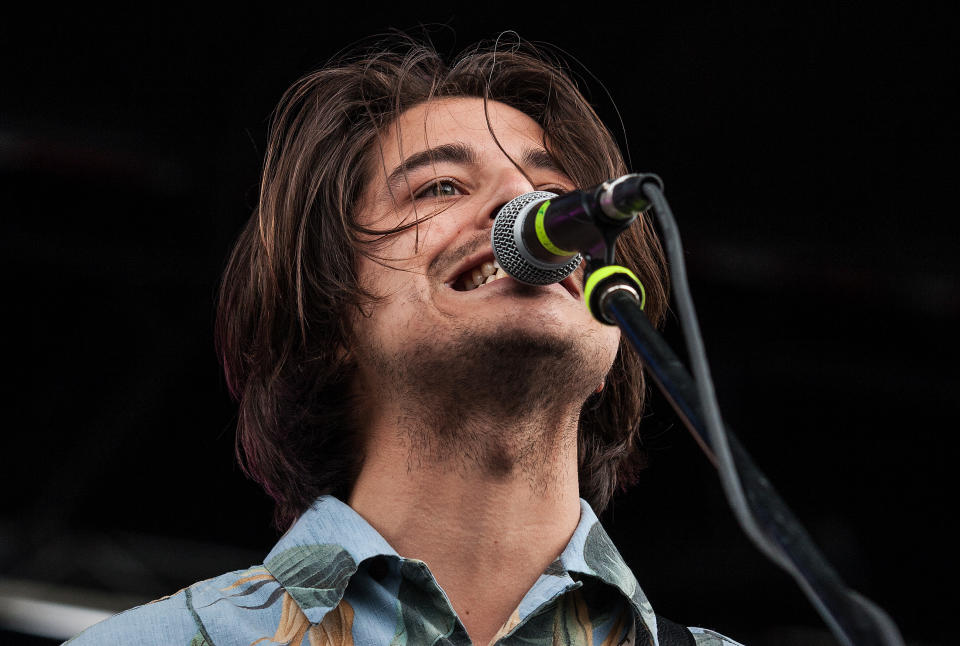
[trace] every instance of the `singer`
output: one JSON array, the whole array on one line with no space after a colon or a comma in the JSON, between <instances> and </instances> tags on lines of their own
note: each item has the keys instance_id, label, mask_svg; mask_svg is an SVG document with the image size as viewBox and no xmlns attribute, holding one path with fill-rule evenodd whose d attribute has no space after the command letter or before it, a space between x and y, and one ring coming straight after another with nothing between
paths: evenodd
<instances>
[{"instance_id":1,"label":"singer","mask_svg":"<svg viewBox=\"0 0 960 646\"><path fill-rule=\"evenodd\" d=\"M409 644L736 644L709 630L685 628L657 615L596 516L642 466L643 375L636 356L620 347L619 330L593 321L582 301L583 268L560 283L534 287L507 278L494 264L489 230L501 205L532 189L560 193L622 175L627 170L611 135L558 63L527 46L473 48L448 65L429 47L405 40L351 54L295 83L282 98L272 124L257 208L236 245L222 281L217 320L218 347L228 383L239 404L237 449L245 469L276 501L275 523L286 532L261 565L223 575L97 624L73 640L77 646L92 644ZM667 291L661 249L648 224L639 222L621 238L617 257L646 283L648 316L657 324L664 315Z\"/></svg>"}]
</instances>

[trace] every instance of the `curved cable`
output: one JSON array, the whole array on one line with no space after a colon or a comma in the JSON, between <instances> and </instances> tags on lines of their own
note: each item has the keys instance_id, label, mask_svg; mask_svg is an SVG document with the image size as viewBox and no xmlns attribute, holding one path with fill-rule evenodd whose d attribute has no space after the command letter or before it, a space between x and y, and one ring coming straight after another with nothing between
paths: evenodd
<instances>
[{"instance_id":1,"label":"curved cable","mask_svg":"<svg viewBox=\"0 0 960 646\"><path fill-rule=\"evenodd\" d=\"M829 607L781 546L769 537L759 525L743 488L716 398L705 350L688 282L679 231L671 210L657 183L645 182L642 188L643 194L649 199L661 230L682 333L687 348L690 365L707 432L721 484L736 519L753 543L776 564L782 568L797 582L836 636L844 643L853 646L852 638L832 613L838 609ZM866 633L881 640L875 643L894 646L904 644L903 640L895 624L883 610L861 595L845 587L830 569L828 573L846 602L859 610L861 617L872 626ZM741 457L746 456L741 448L737 448Z\"/></svg>"},{"instance_id":2,"label":"curved cable","mask_svg":"<svg viewBox=\"0 0 960 646\"><path fill-rule=\"evenodd\" d=\"M698 396L700 400L712 450L715 454L718 473L724 490L737 519L750 537L769 558L795 576L796 572L791 562L785 558L779 546L771 542L757 526L745 497L733 460L716 397L696 314L688 282L679 231L669 205L660 191L649 184L644 184L644 193L650 200L661 229L679 321L686 346Z\"/></svg>"}]
</instances>

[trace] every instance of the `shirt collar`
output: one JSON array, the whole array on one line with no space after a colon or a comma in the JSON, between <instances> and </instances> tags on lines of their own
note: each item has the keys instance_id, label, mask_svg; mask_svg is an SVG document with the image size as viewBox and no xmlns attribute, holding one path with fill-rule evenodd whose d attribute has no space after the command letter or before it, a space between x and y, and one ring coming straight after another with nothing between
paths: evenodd
<instances>
[{"instance_id":1,"label":"shirt collar","mask_svg":"<svg viewBox=\"0 0 960 646\"><path fill-rule=\"evenodd\" d=\"M589 504L580 498L581 513L579 522L568 544L559 557L560 567L567 572L574 572L594 578L618 589L629 601L635 612L649 630L655 645L657 632L656 616L645 594L639 585L633 573L620 554Z\"/></svg>"},{"instance_id":2,"label":"shirt collar","mask_svg":"<svg viewBox=\"0 0 960 646\"><path fill-rule=\"evenodd\" d=\"M281 538L265 559L264 566L280 583L304 612L310 622L317 623L340 602L350 579L363 561L378 555L400 557L381 535L349 506L332 496L320 496Z\"/></svg>"},{"instance_id":3,"label":"shirt collar","mask_svg":"<svg viewBox=\"0 0 960 646\"><path fill-rule=\"evenodd\" d=\"M339 603L351 578L363 561L376 556L401 557L375 529L349 506L332 496L320 496L284 535L267 556L264 565L303 610L309 621L316 624ZM651 606L633 574L617 550L588 503L581 499L580 520L569 542L558 559L561 570L593 577L616 588L625 596L652 635L656 635L656 618Z\"/></svg>"}]
</instances>

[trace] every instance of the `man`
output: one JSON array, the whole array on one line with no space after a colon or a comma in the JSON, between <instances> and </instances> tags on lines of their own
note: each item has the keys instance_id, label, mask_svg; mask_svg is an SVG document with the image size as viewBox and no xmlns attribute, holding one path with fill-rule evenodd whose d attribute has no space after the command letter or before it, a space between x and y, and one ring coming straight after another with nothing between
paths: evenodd
<instances>
[{"instance_id":1,"label":"man","mask_svg":"<svg viewBox=\"0 0 960 646\"><path fill-rule=\"evenodd\" d=\"M583 269L561 284L535 288L511 280L493 264L489 227L502 204L529 190L570 191L627 172L612 138L573 83L552 63L533 52L476 49L448 68L431 49L407 43L401 51L362 54L304 77L287 92L273 122L257 210L235 248L224 278L218 315L218 340L228 382L239 402L238 447L248 473L275 499L277 525L288 531L260 566L220 576L114 618L83 633L74 643L219 644L733 644L712 632L680 627L656 615L595 516L641 465L638 430L644 381L635 355L620 348L619 330L594 322L582 302ZM660 246L642 223L621 241L619 256L646 283L651 320L660 321L667 301Z\"/></svg>"}]
</instances>

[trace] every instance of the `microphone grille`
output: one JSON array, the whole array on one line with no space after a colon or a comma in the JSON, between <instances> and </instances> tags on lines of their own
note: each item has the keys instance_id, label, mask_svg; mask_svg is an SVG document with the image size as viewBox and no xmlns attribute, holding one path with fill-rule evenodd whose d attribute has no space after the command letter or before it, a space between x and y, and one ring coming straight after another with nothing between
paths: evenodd
<instances>
[{"instance_id":1,"label":"microphone grille","mask_svg":"<svg viewBox=\"0 0 960 646\"><path fill-rule=\"evenodd\" d=\"M521 246L522 242L516 230L517 220L524 214L544 201L558 196L553 192L535 191L518 196L502 207L495 219L491 235L494 256L502 269L513 278L521 282L533 285L545 285L559 282L574 272L582 261L579 253L568 261L559 265L546 265L531 258Z\"/></svg>"}]
</instances>

